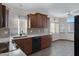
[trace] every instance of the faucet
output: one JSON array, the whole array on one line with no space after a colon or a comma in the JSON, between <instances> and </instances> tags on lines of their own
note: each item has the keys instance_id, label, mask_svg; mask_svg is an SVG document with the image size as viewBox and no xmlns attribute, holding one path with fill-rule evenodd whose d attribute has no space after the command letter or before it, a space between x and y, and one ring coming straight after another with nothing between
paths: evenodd
<instances>
[{"instance_id":1,"label":"faucet","mask_svg":"<svg viewBox=\"0 0 79 59\"><path fill-rule=\"evenodd\" d=\"M24 35L23 34L23 29L20 33L20 36Z\"/></svg>"}]
</instances>

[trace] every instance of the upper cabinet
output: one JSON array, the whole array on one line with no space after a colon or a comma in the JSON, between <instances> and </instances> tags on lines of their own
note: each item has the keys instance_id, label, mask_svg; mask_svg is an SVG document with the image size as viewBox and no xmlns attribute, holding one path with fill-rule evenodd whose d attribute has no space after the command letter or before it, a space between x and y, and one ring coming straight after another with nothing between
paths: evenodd
<instances>
[{"instance_id":1,"label":"upper cabinet","mask_svg":"<svg viewBox=\"0 0 79 59\"><path fill-rule=\"evenodd\" d=\"M0 29L2 26L2 6L0 2Z\"/></svg>"},{"instance_id":2,"label":"upper cabinet","mask_svg":"<svg viewBox=\"0 0 79 59\"><path fill-rule=\"evenodd\" d=\"M7 16L7 10L5 5L2 5L0 2L0 28L5 27L6 27L7 18L8 14Z\"/></svg>"},{"instance_id":3,"label":"upper cabinet","mask_svg":"<svg viewBox=\"0 0 79 59\"><path fill-rule=\"evenodd\" d=\"M34 13L36 14L30 14L26 15L28 16L28 27L33 28L47 28L48 27L49 19L47 16L47 15L39 13Z\"/></svg>"},{"instance_id":4,"label":"upper cabinet","mask_svg":"<svg viewBox=\"0 0 79 59\"><path fill-rule=\"evenodd\" d=\"M2 5L2 19L3 17L2 27L5 27L6 25L6 6Z\"/></svg>"}]
</instances>

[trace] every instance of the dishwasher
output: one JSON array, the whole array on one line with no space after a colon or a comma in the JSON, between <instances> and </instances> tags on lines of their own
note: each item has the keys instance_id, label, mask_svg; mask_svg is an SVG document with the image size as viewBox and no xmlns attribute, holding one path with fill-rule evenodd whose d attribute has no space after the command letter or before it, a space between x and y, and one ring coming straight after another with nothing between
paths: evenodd
<instances>
[{"instance_id":1,"label":"dishwasher","mask_svg":"<svg viewBox=\"0 0 79 59\"><path fill-rule=\"evenodd\" d=\"M40 50L41 46L41 37L39 36L35 37L33 37L32 40L32 53L33 53Z\"/></svg>"}]
</instances>

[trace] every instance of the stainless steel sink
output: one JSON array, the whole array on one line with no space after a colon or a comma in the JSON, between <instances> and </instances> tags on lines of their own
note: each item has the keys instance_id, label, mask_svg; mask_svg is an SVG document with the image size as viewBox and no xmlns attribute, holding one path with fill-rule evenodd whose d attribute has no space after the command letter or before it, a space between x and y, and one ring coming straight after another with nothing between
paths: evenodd
<instances>
[{"instance_id":1,"label":"stainless steel sink","mask_svg":"<svg viewBox=\"0 0 79 59\"><path fill-rule=\"evenodd\" d=\"M19 36L15 37L12 38L20 38L29 37L27 36Z\"/></svg>"}]
</instances>

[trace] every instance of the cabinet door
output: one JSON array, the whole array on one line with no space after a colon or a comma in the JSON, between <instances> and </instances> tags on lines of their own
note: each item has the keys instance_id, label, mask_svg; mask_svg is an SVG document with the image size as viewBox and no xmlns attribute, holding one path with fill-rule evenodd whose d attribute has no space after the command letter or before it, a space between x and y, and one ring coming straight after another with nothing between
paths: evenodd
<instances>
[{"instance_id":1,"label":"cabinet door","mask_svg":"<svg viewBox=\"0 0 79 59\"><path fill-rule=\"evenodd\" d=\"M2 27L2 6L0 2L0 27Z\"/></svg>"},{"instance_id":2,"label":"cabinet door","mask_svg":"<svg viewBox=\"0 0 79 59\"><path fill-rule=\"evenodd\" d=\"M22 39L14 40L16 44L17 44L19 48L21 48L22 51L27 55L31 54L32 52L32 39L30 38L24 38Z\"/></svg>"},{"instance_id":3,"label":"cabinet door","mask_svg":"<svg viewBox=\"0 0 79 59\"><path fill-rule=\"evenodd\" d=\"M30 18L31 24L31 28L36 28L37 26L37 20L35 15L31 15L30 17L32 18Z\"/></svg>"},{"instance_id":4,"label":"cabinet door","mask_svg":"<svg viewBox=\"0 0 79 59\"><path fill-rule=\"evenodd\" d=\"M47 25L47 19L48 21L47 16L48 15L39 14L41 13L35 13L37 14L32 14L28 15L28 16L30 20L30 24L31 28L43 28L47 27L48 23Z\"/></svg>"},{"instance_id":5,"label":"cabinet door","mask_svg":"<svg viewBox=\"0 0 79 59\"><path fill-rule=\"evenodd\" d=\"M43 28L43 25L42 27L43 23L43 20L42 15L38 14L37 17L37 27L39 28Z\"/></svg>"},{"instance_id":6,"label":"cabinet door","mask_svg":"<svg viewBox=\"0 0 79 59\"><path fill-rule=\"evenodd\" d=\"M51 41L52 39L50 35L45 35L47 36L42 36L41 41L41 49L48 47L51 45Z\"/></svg>"},{"instance_id":7,"label":"cabinet door","mask_svg":"<svg viewBox=\"0 0 79 59\"><path fill-rule=\"evenodd\" d=\"M17 44L18 47L22 49L23 47L22 43L23 45L23 41L20 39L16 40L13 41Z\"/></svg>"},{"instance_id":8,"label":"cabinet door","mask_svg":"<svg viewBox=\"0 0 79 59\"><path fill-rule=\"evenodd\" d=\"M43 28L47 28L48 26L48 21L49 21L47 17L48 16L43 15L42 17L43 19L42 23L43 21Z\"/></svg>"},{"instance_id":9,"label":"cabinet door","mask_svg":"<svg viewBox=\"0 0 79 59\"><path fill-rule=\"evenodd\" d=\"M6 15L7 17L6 12L6 6L2 5L2 16L3 20L2 27L5 27L6 25Z\"/></svg>"},{"instance_id":10,"label":"cabinet door","mask_svg":"<svg viewBox=\"0 0 79 59\"><path fill-rule=\"evenodd\" d=\"M23 51L28 55L32 53L32 39L30 38L25 38L27 39L23 39Z\"/></svg>"}]
</instances>

